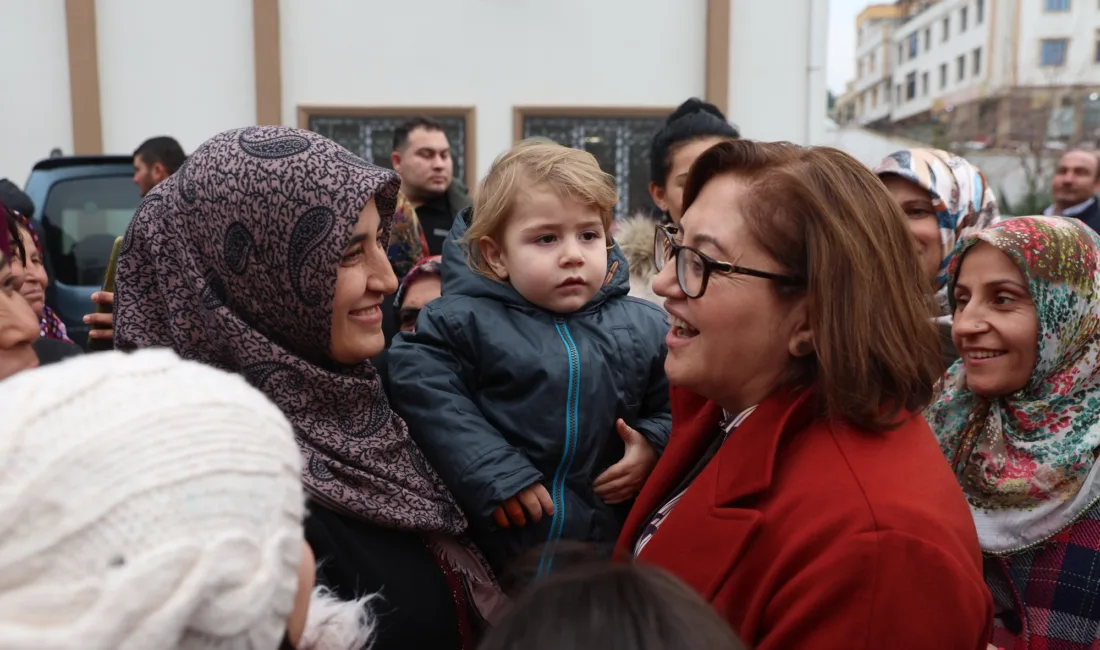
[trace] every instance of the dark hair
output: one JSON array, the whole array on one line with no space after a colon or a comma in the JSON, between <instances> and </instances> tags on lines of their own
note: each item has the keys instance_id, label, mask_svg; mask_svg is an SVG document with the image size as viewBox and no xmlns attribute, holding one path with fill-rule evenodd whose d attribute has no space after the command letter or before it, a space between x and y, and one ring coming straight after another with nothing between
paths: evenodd
<instances>
[{"instance_id":1,"label":"dark hair","mask_svg":"<svg viewBox=\"0 0 1100 650\"><path fill-rule=\"evenodd\" d=\"M829 417L841 418L864 430L881 431L899 426L907 416L902 411L919 412L932 400L935 384L943 372L939 335L933 321L928 316L929 292L904 214L879 180L869 169L841 150L825 147L803 147L785 142L769 143L740 140L716 144L694 163L684 190L685 213L708 182L720 177L733 177L746 184L738 209L752 238L789 274L805 280L804 295L813 333L814 353L793 363L784 382L790 389L813 386L821 406Z\"/></svg>"},{"instance_id":2,"label":"dark hair","mask_svg":"<svg viewBox=\"0 0 1100 650\"><path fill-rule=\"evenodd\" d=\"M572 567L541 581L515 601L499 623L488 632L478 650L700 650L745 650L733 631L703 599L675 577L657 568L641 565L604 563L596 565Z\"/></svg>"},{"instance_id":3,"label":"dark hair","mask_svg":"<svg viewBox=\"0 0 1100 650\"><path fill-rule=\"evenodd\" d=\"M173 138L166 136L159 136L148 139L134 151L133 156L139 156L148 167L158 163L162 164L168 174L174 174L185 162L186 156L180 144Z\"/></svg>"},{"instance_id":4,"label":"dark hair","mask_svg":"<svg viewBox=\"0 0 1100 650\"><path fill-rule=\"evenodd\" d=\"M404 149L407 143L410 133L419 128L429 131L444 131L443 125L436 120L427 116L421 115L409 119L404 122L395 128L393 138L393 151L400 151Z\"/></svg>"},{"instance_id":5,"label":"dark hair","mask_svg":"<svg viewBox=\"0 0 1100 650\"><path fill-rule=\"evenodd\" d=\"M664 126L654 135L651 145L651 180L655 185L663 187L671 170L672 159L678 149L684 145L703 138L720 137L735 139L740 137L740 132L736 127L728 122L724 114L714 105L696 98L692 98L686 101L667 118Z\"/></svg>"},{"instance_id":6,"label":"dark hair","mask_svg":"<svg viewBox=\"0 0 1100 650\"><path fill-rule=\"evenodd\" d=\"M0 215L4 219L6 227L5 229L9 242L7 250L2 251L6 255L11 254L17 257L24 266L27 264L27 253L23 244L22 236L20 230L21 226L18 218L13 211L3 204L0 204Z\"/></svg>"}]
</instances>

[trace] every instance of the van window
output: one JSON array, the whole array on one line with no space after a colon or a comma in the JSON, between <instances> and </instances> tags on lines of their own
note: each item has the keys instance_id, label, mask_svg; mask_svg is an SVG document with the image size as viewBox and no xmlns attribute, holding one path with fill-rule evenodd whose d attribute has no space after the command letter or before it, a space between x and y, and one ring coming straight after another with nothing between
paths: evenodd
<instances>
[{"instance_id":1,"label":"van window","mask_svg":"<svg viewBox=\"0 0 1100 650\"><path fill-rule=\"evenodd\" d=\"M124 234L141 200L139 191L130 176L101 176L59 181L51 187L42 214L44 238L52 281L70 285L101 285L115 239Z\"/></svg>"}]
</instances>

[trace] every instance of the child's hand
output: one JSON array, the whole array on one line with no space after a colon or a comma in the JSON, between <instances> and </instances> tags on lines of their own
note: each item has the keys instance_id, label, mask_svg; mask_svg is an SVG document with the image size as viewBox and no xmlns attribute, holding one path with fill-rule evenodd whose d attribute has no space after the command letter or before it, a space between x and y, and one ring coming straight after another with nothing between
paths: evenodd
<instances>
[{"instance_id":1,"label":"child's hand","mask_svg":"<svg viewBox=\"0 0 1100 650\"><path fill-rule=\"evenodd\" d=\"M535 483L504 502L494 511L492 516L495 523L501 528L509 528L511 524L521 527L525 526L527 522L524 512L529 516L532 523L538 523L544 514L552 516L554 512L554 503L549 493L541 483Z\"/></svg>"},{"instance_id":2,"label":"child's hand","mask_svg":"<svg viewBox=\"0 0 1100 650\"><path fill-rule=\"evenodd\" d=\"M658 457L657 453L643 435L627 425L623 420L619 419L616 424L616 430L625 443L625 449L623 459L610 467L597 478L594 485L596 495L610 505L620 504L636 496L640 491L642 485L656 464Z\"/></svg>"}]
</instances>

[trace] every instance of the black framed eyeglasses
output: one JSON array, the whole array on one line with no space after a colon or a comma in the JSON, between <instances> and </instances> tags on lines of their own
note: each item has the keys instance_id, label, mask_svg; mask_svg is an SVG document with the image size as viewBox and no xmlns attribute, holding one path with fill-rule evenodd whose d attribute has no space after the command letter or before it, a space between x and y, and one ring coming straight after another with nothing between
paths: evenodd
<instances>
[{"instance_id":1,"label":"black framed eyeglasses","mask_svg":"<svg viewBox=\"0 0 1100 650\"><path fill-rule=\"evenodd\" d=\"M713 259L694 248L677 243L676 239L680 234L680 229L676 225L666 224L657 226L654 255L655 265L658 271L663 270L669 260L675 259L675 267L678 283L681 289L688 298L700 298L704 293L712 273L731 275L745 275L774 281L788 287L799 287L803 284L799 279L789 276L752 269Z\"/></svg>"}]
</instances>

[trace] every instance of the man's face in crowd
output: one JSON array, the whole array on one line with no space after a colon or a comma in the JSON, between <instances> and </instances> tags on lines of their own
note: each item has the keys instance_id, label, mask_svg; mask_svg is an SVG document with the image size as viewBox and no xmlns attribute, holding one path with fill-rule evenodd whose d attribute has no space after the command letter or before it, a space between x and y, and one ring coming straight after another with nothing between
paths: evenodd
<instances>
[{"instance_id":1,"label":"man's face in crowd","mask_svg":"<svg viewBox=\"0 0 1100 650\"><path fill-rule=\"evenodd\" d=\"M392 161L395 169L401 177L403 193L415 204L426 202L445 193L453 180L453 162L446 133L439 130L431 130L421 127L410 132L404 149L393 153Z\"/></svg>"},{"instance_id":2,"label":"man's face in crowd","mask_svg":"<svg viewBox=\"0 0 1100 650\"><path fill-rule=\"evenodd\" d=\"M1082 151L1069 151L1062 156L1056 169L1052 184L1052 195L1056 203L1063 207L1070 207L1085 202L1096 193L1097 181L1098 160L1093 154Z\"/></svg>"},{"instance_id":3,"label":"man's face in crowd","mask_svg":"<svg viewBox=\"0 0 1100 650\"><path fill-rule=\"evenodd\" d=\"M148 165L140 155L135 155L133 159L133 164L134 170L133 181L138 187L142 197L143 197L157 185L168 177L164 165L158 162Z\"/></svg>"}]
</instances>

